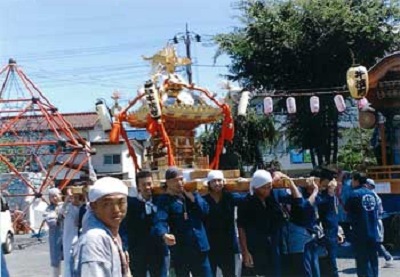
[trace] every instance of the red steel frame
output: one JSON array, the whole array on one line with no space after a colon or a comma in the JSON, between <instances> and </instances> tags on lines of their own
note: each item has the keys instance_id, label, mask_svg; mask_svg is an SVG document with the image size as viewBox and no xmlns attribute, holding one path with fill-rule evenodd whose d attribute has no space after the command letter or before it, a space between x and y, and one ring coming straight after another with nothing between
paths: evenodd
<instances>
[{"instance_id":1,"label":"red steel frame","mask_svg":"<svg viewBox=\"0 0 400 277\"><path fill-rule=\"evenodd\" d=\"M26 160L23 164L24 168L34 159L44 176L43 180L38 188L34 186L20 173L20 170L9 160L14 154L6 154L2 151L0 151L0 163L2 163L19 179L28 187L32 189L33 193L25 194L2 194L5 196L12 197L35 196L35 198L41 198L47 202L43 197L42 193L57 179L62 180L61 184L58 188L62 189L69 184L70 181L83 167L89 161L91 150L87 143L73 127L58 111L50 102L39 89L27 76L17 64L14 60L10 59L9 64L3 67L0 71L0 79L5 75L4 80L0 88L0 123L0 150L6 146L9 149L31 149L38 150L41 146L50 145L56 146L56 152L47 154L53 156L52 160L46 168L41 161L42 155L35 155L28 160L31 155L23 154L28 152L22 151L21 156L26 156ZM17 124L23 120L31 120L37 123L36 135L39 137L33 140L27 140L25 135L20 133L21 124ZM4 95L6 90L9 86L11 76L13 76L13 81L19 80L26 95L21 98L11 98L12 94L8 97ZM60 155L67 156L66 160L61 164L57 164L57 159ZM1 191L7 190L11 180L1 185ZM12 138L11 141L1 141L1 138L7 134ZM5 106L18 103L20 107L10 109ZM80 162L76 160L79 154L84 157ZM67 153L62 150L66 146L71 150ZM70 174L72 169L71 165L74 165L74 173ZM61 173L65 169L65 175L60 177ZM41 130L40 126L47 126ZM57 165L58 169L53 170Z\"/></svg>"}]
</instances>

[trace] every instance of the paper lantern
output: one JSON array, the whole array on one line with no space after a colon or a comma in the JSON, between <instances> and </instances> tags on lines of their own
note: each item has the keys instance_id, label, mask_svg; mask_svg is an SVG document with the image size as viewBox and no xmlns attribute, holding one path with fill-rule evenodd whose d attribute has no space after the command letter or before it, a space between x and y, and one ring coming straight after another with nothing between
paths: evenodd
<instances>
[{"instance_id":1,"label":"paper lantern","mask_svg":"<svg viewBox=\"0 0 400 277\"><path fill-rule=\"evenodd\" d=\"M354 66L350 68L349 68L347 72L347 82L348 88L352 97L355 99L360 99L366 96L368 92L369 86L369 82L368 73L367 69L363 66Z\"/></svg>"},{"instance_id":2,"label":"paper lantern","mask_svg":"<svg viewBox=\"0 0 400 277\"><path fill-rule=\"evenodd\" d=\"M238 115L244 116L246 115L248 103L249 103L250 93L249 91L243 91L241 94L238 106Z\"/></svg>"},{"instance_id":3,"label":"paper lantern","mask_svg":"<svg viewBox=\"0 0 400 277\"><path fill-rule=\"evenodd\" d=\"M362 98L357 101L357 105L359 110L363 110L369 106L369 104L368 100L364 97Z\"/></svg>"},{"instance_id":4,"label":"paper lantern","mask_svg":"<svg viewBox=\"0 0 400 277\"><path fill-rule=\"evenodd\" d=\"M110 131L112 128L112 122L110 113L108 110L107 106L101 100L96 103L96 112L99 118L100 123L102 127L103 131Z\"/></svg>"},{"instance_id":5,"label":"paper lantern","mask_svg":"<svg viewBox=\"0 0 400 277\"><path fill-rule=\"evenodd\" d=\"M294 97L289 97L286 99L286 103L287 109L289 114L293 114L296 113L296 102Z\"/></svg>"},{"instance_id":6,"label":"paper lantern","mask_svg":"<svg viewBox=\"0 0 400 277\"><path fill-rule=\"evenodd\" d=\"M346 104L343 96L341 95L337 95L334 97L334 101L337 109L340 113L345 111L346 109Z\"/></svg>"},{"instance_id":7,"label":"paper lantern","mask_svg":"<svg viewBox=\"0 0 400 277\"><path fill-rule=\"evenodd\" d=\"M320 104L319 97L315 96L312 96L310 99L310 106L311 112L315 114L316 113L318 113L320 108Z\"/></svg>"},{"instance_id":8,"label":"paper lantern","mask_svg":"<svg viewBox=\"0 0 400 277\"><path fill-rule=\"evenodd\" d=\"M146 95L146 100L149 107L150 112L150 116L157 119L160 118L162 114L161 109L159 96L158 91L151 80L150 80L145 83L144 87Z\"/></svg>"},{"instance_id":9,"label":"paper lantern","mask_svg":"<svg viewBox=\"0 0 400 277\"><path fill-rule=\"evenodd\" d=\"M264 114L266 114L267 115L272 113L273 111L273 101L271 97L265 97L263 102L264 106Z\"/></svg>"}]
</instances>

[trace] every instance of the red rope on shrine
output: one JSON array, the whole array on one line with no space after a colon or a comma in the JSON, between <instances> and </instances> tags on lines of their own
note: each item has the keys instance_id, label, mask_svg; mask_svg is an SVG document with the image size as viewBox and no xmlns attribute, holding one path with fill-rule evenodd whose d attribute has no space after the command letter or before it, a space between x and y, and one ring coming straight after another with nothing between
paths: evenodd
<instances>
[{"instance_id":1,"label":"red rope on shrine","mask_svg":"<svg viewBox=\"0 0 400 277\"><path fill-rule=\"evenodd\" d=\"M161 139L162 143L163 143L167 150L167 160L168 166L172 166L176 165L175 159L173 155L171 142L167 133L165 127L163 123L163 115L161 118L157 119L153 118L149 115L147 117L147 130L152 136L156 136L158 135Z\"/></svg>"},{"instance_id":2,"label":"red rope on shrine","mask_svg":"<svg viewBox=\"0 0 400 277\"><path fill-rule=\"evenodd\" d=\"M222 110L223 118L224 118L222 123L221 132L217 142L215 153L213 160L210 164L210 169L219 169L219 160L223 150L224 146L224 142L227 141L232 142L234 135L234 123L230 108L226 103L222 104L213 96L211 94L208 90L190 85L183 84L187 89L196 90L201 92L204 94Z\"/></svg>"},{"instance_id":3,"label":"red rope on shrine","mask_svg":"<svg viewBox=\"0 0 400 277\"><path fill-rule=\"evenodd\" d=\"M128 106L123 109L118 115L118 116L115 121L116 122L113 122L109 137L110 143L116 144L119 143L121 135L124 140L127 146L129 155L130 155L133 161L135 167L135 171L138 172L141 168L139 165L134 147L131 144L127 135L126 130L122 127L122 122L126 121L126 114L129 109L133 106L143 97L144 97L144 94L140 95L139 95L129 102Z\"/></svg>"}]
</instances>

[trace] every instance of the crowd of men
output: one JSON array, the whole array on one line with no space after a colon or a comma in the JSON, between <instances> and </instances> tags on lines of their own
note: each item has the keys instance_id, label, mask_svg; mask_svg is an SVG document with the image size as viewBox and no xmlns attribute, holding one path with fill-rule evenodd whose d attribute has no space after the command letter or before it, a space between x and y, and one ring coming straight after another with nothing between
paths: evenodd
<instances>
[{"instance_id":1,"label":"crowd of men","mask_svg":"<svg viewBox=\"0 0 400 277\"><path fill-rule=\"evenodd\" d=\"M48 209L47 222L50 228L49 242L53 275L59 277L61 256L65 258L64 276L83 277L89 276L102 277L114 276L129 277L165 277L172 273L179 277L197 276L206 277L215 277L219 268L223 277L244 276L339 276L336 259L338 246L344 240L339 231L339 222L343 223L344 230L354 249L358 276L378 276L378 251L388 255L388 261L393 259L382 245L382 204L377 194L373 191L375 183L360 173L355 172L350 177L327 169L314 170L310 176L318 178L319 184L311 177L305 186L299 187L287 176L281 173L258 170L253 174L248 193L229 192L225 188L225 179L222 171L214 170L209 172L207 179L208 193L204 195L185 190L183 172L174 166L166 171L164 193L153 195L153 179L150 171L141 171L136 175L137 196L130 196L126 185L119 179L108 177L97 180L88 191L88 205L83 204L82 198L76 199L72 193L67 202L61 202L59 190L53 188L50 192L51 204ZM282 179L288 180L288 188L274 188L273 184ZM320 265L321 256L325 256L325 263ZM346 213L346 220L339 214ZM60 243L65 246L62 254Z\"/></svg>"}]
</instances>

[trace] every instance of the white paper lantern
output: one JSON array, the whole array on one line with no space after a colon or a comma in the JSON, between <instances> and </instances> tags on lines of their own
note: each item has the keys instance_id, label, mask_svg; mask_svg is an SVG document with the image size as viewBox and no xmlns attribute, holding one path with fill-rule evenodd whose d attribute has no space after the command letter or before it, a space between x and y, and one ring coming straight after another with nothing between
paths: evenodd
<instances>
[{"instance_id":1,"label":"white paper lantern","mask_svg":"<svg viewBox=\"0 0 400 277\"><path fill-rule=\"evenodd\" d=\"M263 102L264 106L264 114L268 115L272 113L273 111L273 101L271 97L265 97Z\"/></svg>"},{"instance_id":2,"label":"white paper lantern","mask_svg":"<svg viewBox=\"0 0 400 277\"><path fill-rule=\"evenodd\" d=\"M347 82L348 88L352 97L355 99L360 99L366 96L368 92L369 86L369 82L368 73L367 69L363 66L354 66L350 68L349 68L347 72Z\"/></svg>"},{"instance_id":3,"label":"white paper lantern","mask_svg":"<svg viewBox=\"0 0 400 277\"><path fill-rule=\"evenodd\" d=\"M144 86L146 95L146 100L149 107L150 112L150 116L153 118L160 118L162 114L161 109L159 95L158 91L151 80L150 80L146 82Z\"/></svg>"},{"instance_id":4,"label":"white paper lantern","mask_svg":"<svg viewBox=\"0 0 400 277\"><path fill-rule=\"evenodd\" d=\"M320 104L319 97L315 96L312 96L310 99L310 107L311 111L313 114L318 113L320 108Z\"/></svg>"},{"instance_id":5,"label":"white paper lantern","mask_svg":"<svg viewBox=\"0 0 400 277\"><path fill-rule=\"evenodd\" d=\"M238 115L244 116L246 115L248 103L249 103L250 93L249 91L243 91L241 94L238 106Z\"/></svg>"},{"instance_id":6,"label":"white paper lantern","mask_svg":"<svg viewBox=\"0 0 400 277\"><path fill-rule=\"evenodd\" d=\"M102 101L98 101L96 104L96 112L99 118L100 123L102 127L103 131L110 131L112 128L112 120L109 112L106 106Z\"/></svg>"},{"instance_id":7,"label":"white paper lantern","mask_svg":"<svg viewBox=\"0 0 400 277\"><path fill-rule=\"evenodd\" d=\"M344 98L342 95L339 94L334 97L334 101L337 109L340 113L345 111L346 110L346 106Z\"/></svg>"},{"instance_id":8,"label":"white paper lantern","mask_svg":"<svg viewBox=\"0 0 400 277\"><path fill-rule=\"evenodd\" d=\"M296 113L296 102L294 97L289 97L286 99L286 103L287 109L289 114L293 114Z\"/></svg>"}]
</instances>

